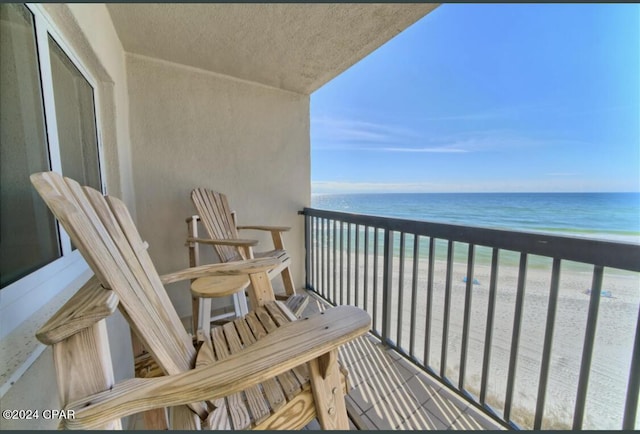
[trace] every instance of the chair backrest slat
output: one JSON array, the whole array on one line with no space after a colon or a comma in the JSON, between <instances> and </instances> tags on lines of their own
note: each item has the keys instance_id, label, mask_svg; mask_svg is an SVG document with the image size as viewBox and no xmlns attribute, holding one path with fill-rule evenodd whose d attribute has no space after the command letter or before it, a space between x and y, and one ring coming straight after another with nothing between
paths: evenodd
<instances>
[{"instance_id":1,"label":"chair backrest slat","mask_svg":"<svg viewBox=\"0 0 640 434\"><path fill-rule=\"evenodd\" d=\"M226 195L203 188L197 188L192 191L191 198L210 237L218 239L238 239L238 233L231 212ZM216 245L214 247L222 262L226 262L238 259L238 249L230 246L222 246Z\"/></svg>"},{"instance_id":2,"label":"chair backrest slat","mask_svg":"<svg viewBox=\"0 0 640 434\"><path fill-rule=\"evenodd\" d=\"M147 339L153 337L159 340L159 347L168 347L169 358L173 360L177 358L183 359L177 362L176 372L187 370L193 367L195 352L191 339L186 332L164 288L147 252L145 243L141 239L124 204L111 197L111 204L98 192L85 186L87 192L100 216L108 229L109 233L126 261L139 286L132 285L132 289L140 293L140 299L144 303L136 305L143 311L139 320L131 318L146 328L151 328L157 331L153 335L149 333Z\"/></svg>"},{"instance_id":3,"label":"chair backrest slat","mask_svg":"<svg viewBox=\"0 0 640 434\"><path fill-rule=\"evenodd\" d=\"M148 245L142 240L126 206L122 201L114 197L107 196L106 200L117 219L129 243L134 250L141 266L150 280L152 287L156 289L156 295L158 298L161 306L172 306L172 303L148 253ZM172 330L184 330L184 325L176 313L176 315L169 315L168 320L172 325ZM183 341L189 352L193 346L191 337L181 332L180 337ZM173 309L168 312L175 312Z\"/></svg>"},{"instance_id":4,"label":"chair backrest slat","mask_svg":"<svg viewBox=\"0 0 640 434\"><path fill-rule=\"evenodd\" d=\"M32 182L49 207L65 229L104 287L112 289L118 294L123 312L130 320L131 326L165 372L172 375L191 369L195 362L195 350L188 335L167 295L156 271L124 205L115 199L106 200L102 194L88 187L82 187L74 181L53 172L47 172L32 175Z\"/></svg>"}]
</instances>

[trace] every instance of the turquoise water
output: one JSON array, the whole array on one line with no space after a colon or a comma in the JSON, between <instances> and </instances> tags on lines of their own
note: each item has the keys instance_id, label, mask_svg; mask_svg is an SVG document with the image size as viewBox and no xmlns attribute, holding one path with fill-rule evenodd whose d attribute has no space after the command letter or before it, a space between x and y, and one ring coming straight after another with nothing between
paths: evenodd
<instances>
[{"instance_id":1,"label":"turquoise water","mask_svg":"<svg viewBox=\"0 0 640 434\"><path fill-rule=\"evenodd\" d=\"M420 193L392 194L325 194L312 196L312 207L322 209L360 214L374 215L461 225L560 235L640 244L640 193L433 193ZM467 244L455 243L454 248L454 262L465 263L467 256ZM519 253L502 251L500 259L502 265L517 266L519 259ZM491 248L477 247L475 260L480 264L490 264ZM550 258L529 256L529 266L535 268L547 268L551 266ZM443 240L436 240L436 259L445 259L447 254L447 243ZM413 250L413 236L407 235L405 242L405 257L410 258ZM428 239L420 238L420 257L426 257L428 250ZM394 255L399 256L399 235L395 234ZM364 248L364 229L360 227L360 249ZM370 232L370 240L373 244L373 232ZM580 268L580 264L574 264L572 268Z\"/></svg>"},{"instance_id":2,"label":"turquoise water","mask_svg":"<svg viewBox=\"0 0 640 434\"><path fill-rule=\"evenodd\" d=\"M533 232L541 232L559 235L567 235L627 242L640 243L640 193L390 193L386 194L325 194L312 196L312 207L321 209L435 222Z\"/></svg>"}]
</instances>

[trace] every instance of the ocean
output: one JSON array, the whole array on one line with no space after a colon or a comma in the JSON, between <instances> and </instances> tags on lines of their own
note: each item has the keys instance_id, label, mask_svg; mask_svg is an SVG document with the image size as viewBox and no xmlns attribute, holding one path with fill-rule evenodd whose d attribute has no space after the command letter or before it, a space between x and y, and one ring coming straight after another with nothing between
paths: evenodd
<instances>
[{"instance_id":1,"label":"ocean","mask_svg":"<svg viewBox=\"0 0 640 434\"><path fill-rule=\"evenodd\" d=\"M640 193L390 193L386 194L317 194L312 196L312 208L451 224L597 239L640 244ZM583 429L620 430L640 304L640 273L606 268L603 282L603 296L600 301ZM593 266L563 260L560 280L542 429L570 429L574 412L590 299L589 291L593 280ZM527 429L531 429L537 398L548 311L552 258L529 255L523 301L512 419ZM429 366L437 372L441 367L441 344L447 342L447 377L458 379L466 295L466 244L455 243L450 293L450 309L447 313L447 341L443 340L445 311L447 241L436 239L429 341L430 349ZM488 384L487 402L497 409L503 409L509 367L517 290L519 253L501 250L499 261ZM411 314L416 313L415 353L419 359L424 351L427 311L427 266L420 260L416 297L412 295L412 236L407 237L403 286L400 290L398 238L396 234L391 295L391 338L407 351L411 348ZM491 248L480 245L476 250L467 355L465 386L470 390L479 390L484 351L487 308L489 301ZM315 283L327 294L342 294L343 264L339 262L337 283L317 272ZM351 282L355 275L381 280L371 269L365 270L361 259L356 273L353 259L347 267L345 282ZM377 312L377 326L382 323L381 298L374 299L369 290L368 300L360 301L371 312ZM419 253L421 260L428 255L428 237L421 237ZM327 270L335 270L335 255L327 254ZM396 314L402 290L404 295L403 316ZM364 227L360 227L360 255L365 256L362 244ZM362 277L353 285L364 285ZM634 427L640 430L640 419ZM351 257L356 257L352 246ZM347 294L346 303L352 303Z\"/></svg>"},{"instance_id":2,"label":"ocean","mask_svg":"<svg viewBox=\"0 0 640 434\"><path fill-rule=\"evenodd\" d=\"M592 238L640 244L640 193L380 193L367 194L313 194L311 202L313 208L355 213L461 225Z\"/></svg>"}]
</instances>

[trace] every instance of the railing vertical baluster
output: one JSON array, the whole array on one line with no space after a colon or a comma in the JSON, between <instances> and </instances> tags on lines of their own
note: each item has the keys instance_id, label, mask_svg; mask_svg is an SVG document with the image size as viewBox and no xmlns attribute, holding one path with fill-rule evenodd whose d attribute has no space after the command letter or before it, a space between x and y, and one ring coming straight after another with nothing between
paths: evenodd
<instances>
[{"instance_id":1,"label":"railing vertical baluster","mask_svg":"<svg viewBox=\"0 0 640 434\"><path fill-rule=\"evenodd\" d=\"M318 224L317 228L318 236L317 240L318 240L317 252L318 256L317 261L318 261L317 274L317 283L320 293L325 294L325 292L321 282L322 270L322 236L321 232L323 219L318 217Z\"/></svg>"},{"instance_id":2,"label":"railing vertical baluster","mask_svg":"<svg viewBox=\"0 0 640 434\"><path fill-rule=\"evenodd\" d=\"M402 333L403 315L404 293L404 271L405 249L405 232L401 232L400 235L399 261L398 284L398 306L397 329L397 344L400 348L402 345Z\"/></svg>"},{"instance_id":3,"label":"railing vertical baluster","mask_svg":"<svg viewBox=\"0 0 640 434\"><path fill-rule=\"evenodd\" d=\"M425 329L425 336L424 353L423 366L428 367L430 366L429 361L430 346L431 324L432 301L434 272L435 250L435 240L432 236L429 243L428 264L426 308Z\"/></svg>"},{"instance_id":4,"label":"railing vertical baluster","mask_svg":"<svg viewBox=\"0 0 640 434\"><path fill-rule=\"evenodd\" d=\"M506 392L504 414L504 420L509 421L510 417L515 381L519 340L521 324L525 285L526 281L527 261L527 254L521 252L518 276L518 281L514 319L514 324L512 334L511 348Z\"/></svg>"},{"instance_id":5,"label":"railing vertical baluster","mask_svg":"<svg viewBox=\"0 0 640 434\"><path fill-rule=\"evenodd\" d=\"M374 330L378 330L376 328L378 323L377 319L378 303L378 265L379 257L378 259L379 249L379 229L376 227L374 227L374 254L373 258L374 262L373 267L373 280L373 317L372 324Z\"/></svg>"},{"instance_id":6,"label":"railing vertical baluster","mask_svg":"<svg viewBox=\"0 0 640 434\"><path fill-rule=\"evenodd\" d=\"M314 271L315 259L314 252L315 248L314 229L313 225L315 217L309 215L310 233L311 237L310 238L310 245L309 256L310 256L309 260L311 264L310 271L310 284L313 289L317 291L314 282L314 275L315 269Z\"/></svg>"},{"instance_id":7,"label":"railing vertical baluster","mask_svg":"<svg viewBox=\"0 0 640 434\"><path fill-rule=\"evenodd\" d=\"M315 226L314 224L315 232L315 245L314 249L315 253L315 261L316 263L314 271L314 286L316 291L326 297L320 286L319 279L319 258L320 248L319 241L320 243L319 232L319 218L315 216Z\"/></svg>"},{"instance_id":8,"label":"railing vertical baluster","mask_svg":"<svg viewBox=\"0 0 640 434\"><path fill-rule=\"evenodd\" d=\"M551 353L554 329L559 288L560 270L561 260L555 257L553 260L548 308L542 358L540 372L540 376L536 409L534 423L534 430L540 430L542 424L549 371Z\"/></svg>"},{"instance_id":9,"label":"railing vertical baluster","mask_svg":"<svg viewBox=\"0 0 640 434\"><path fill-rule=\"evenodd\" d=\"M640 311L639 309L636 324L636 328L634 344L632 352L632 357L628 382L626 400L622 430L634 430L637 416L639 392L640 392Z\"/></svg>"},{"instance_id":10,"label":"railing vertical baluster","mask_svg":"<svg viewBox=\"0 0 640 434\"><path fill-rule=\"evenodd\" d=\"M310 224L311 216L304 214L304 224L305 238L304 242L305 250L305 288L308 289L312 287L310 279L311 273L312 252L311 245L311 231Z\"/></svg>"},{"instance_id":11,"label":"railing vertical baluster","mask_svg":"<svg viewBox=\"0 0 640 434\"><path fill-rule=\"evenodd\" d=\"M333 299L336 305L337 303L337 262L338 264L337 255L337 236L338 220L334 220L333 229L333 259L332 263L333 273L333 282L332 287Z\"/></svg>"},{"instance_id":12,"label":"railing vertical baluster","mask_svg":"<svg viewBox=\"0 0 640 434\"><path fill-rule=\"evenodd\" d=\"M487 310L487 318L485 334L484 349L482 375L480 397L480 404L485 405L489 369L491 353L493 326L495 308L498 272L499 250L498 248L493 248L492 253L491 269L488 305Z\"/></svg>"},{"instance_id":13,"label":"railing vertical baluster","mask_svg":"<svg viewBox=\"0 0 640 434\"><path fill-rule=\"evenodd\" d=\"M321 290L323 294L328 297L329 295L323 286L322 281L322 277L323 271L322 267L323 257L323 238L322 233L323 223L324 219L320 218L318 220L318 259L319 257L318 274L317 278L318 280L318 286Z\"/></svg>"},{"instance_id":14,"label":"railing vertical baluster","mask_svg":"<svg viewBox=\"0 0 640 434\"><path fill-rule=\"evenodd\" d=\"M475 245L470 244L468 248L467 277L465 296L464 315L461 347L460 366L458 386L460 390L464 390L464 383L466 368L467 349L468 345L472 298L473 278L475 255Z\"/></svg>"},{"instance_id":15,"label":"railing vertical baluster","mask_svg":"<svg viewBox=\"0 0 640 434\"><path fill-rule=\"evenodd\" d=\"M340 223L340 305L344 305L344 263L343 259L344 253L344 225L342 221ZM337 303L337 297L336 299L336 305Z\"/></svg>"},{"instance_id":16,"label":"railing vertical baluster","mask_svg":"<svg viewBox=\"0 0 640 434\"><path fill-rule=\"evenodd\" d=\"M358 306L359 293L358 289L359 285L359 272L360 274L359 265L359 226L357 223L355 226L355 272L354 291L354 295L355 299L354 306Z\"/></svg>"},{"instance_id":17,"label":"railing vertical baluster","mask_svg":"<svg viewBox=\"0 0 640 434\"><path fill-rule=\"evenodd\" d=\"M410 336L410 354L412 358L415 358L415 338L416 326L417 304L418 273L419 255L419 236L414 234L413 259L412 283L411 305Z\"/></svg>"},{"instance_id":18,"label":"railing vertical baluster","mask_svg":"<svg viewBox=\"0 0 640 434\"><path fill-rule=\"evenodd\" d=\"M383 279L382 298L383 302L382 307L382 342L393 345L390 339L392 308L392 298L391 294L392 284L393 247L393 231L384 228L384 250Z\"/></svg>"},{"instance_id":19,"label":"railing vertical baluster","mask_svg":"<svg viewBox=\"0 0 640 434\"><path fill-rule=\"evenodd\" d=\"M442 379L446 379L446 367L448 347L448 332L450 311L451 293L451 287L453 263L454 243L450 239L448 242L447 263L446 274L445 293L444 306L443 327L440 368L440 375Z\"/></svg>"},{"instance_id":20,"label":"railing vertical baluster","mask_svg":"<svg viewBox=\"0 0 640 434\"><path fill-rule=\"evenodd\" d=\"M321 261L320 270L320 286L322 286L322 291L328 294L328 290L324 280L326 263L326 251L325 247L327 235L327 229L326 231L327 223L327 219L322 219L320 223L321 227L319 232L322 234L322 238L320 241L320 263Z\"/></svg>"},{"instance_id":21,"label":"railing vertical baluster","mask_svg":"<svg viewBox=\"0 0 640 434\"><path fill-rule=\"evenodd\" d=\"M331 239L331 235L332 220L328 219L327 222L326 232L327 246L326 256L327 260L325 271L326 281L327 293L332 293L330 270L331 272Z\"/></svg>"},{"instance_id":22,"label":"railing vertical baluster","mask_svg":"<svg viewBox=\"0 0 640 434\"><path fill-rule=\"evenodd\" d=\"M572 430L578 430L582 429L588 384L592 358L599 306L603 277L603 266L594 266L593 277L588 312L585 335L578 385L576 402Z\"/></svg>"},{"instance_id":23,"label":"railing vertical baluster","mask_svg":"<svg viewBox=\"0 0 640 434\"><path fill-rule=\"evenodd\" d=\"M369 254L368 256L369 250L369 227L365 225L364 248L364 272L363 285L364 307L365 311L368 311L368 294L369 296L368 287L368 276Z\"/></svg>"},{"instance_id":24,"label":"railing vertical baluster","mask_svg":"<svg viewBox=\"0 0 640 434\"><path fill-rule=\"evenodd\" d=\"M351 304L351 245L351 225L349 222L347 225L347 296L346 300L347 304Z\"/></svg>"}]
</instances>

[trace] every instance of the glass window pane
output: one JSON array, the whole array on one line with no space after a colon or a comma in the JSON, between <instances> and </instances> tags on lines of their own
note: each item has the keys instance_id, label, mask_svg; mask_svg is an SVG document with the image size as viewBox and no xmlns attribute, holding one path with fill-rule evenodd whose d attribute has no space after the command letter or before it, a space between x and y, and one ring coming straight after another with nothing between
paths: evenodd
<instances>
[{"instance_id":1,"label":"glass window pane","mask_svg":"<svg viewBox=\"0 0 640 434\"><path fill-rule=\"evenodd\" d=\"M20 4L0 4L0 226L0 287L4 287L59 257L61 252L54 218L31 185L29 175L36 172L49 170L49 161L45 131L42 96L37 57L33 17L26 7Z\"/></svg>"},{"instance_id":2,"label":"glass window pane","mask_svg":"<svg viewBox=\"0 0 640 434\"><path fill-rule=\"evenodd\" d=\"M49 35L49 42L58 135L63 174L75 180L81 184L90 186L100 191L101 187L93 94L93 88L53 39Z\"/></svg>"}]
</instances>

